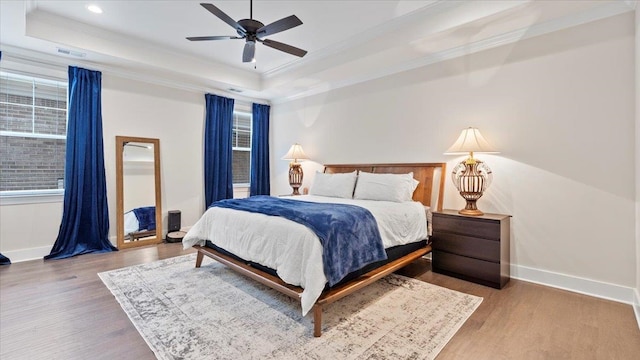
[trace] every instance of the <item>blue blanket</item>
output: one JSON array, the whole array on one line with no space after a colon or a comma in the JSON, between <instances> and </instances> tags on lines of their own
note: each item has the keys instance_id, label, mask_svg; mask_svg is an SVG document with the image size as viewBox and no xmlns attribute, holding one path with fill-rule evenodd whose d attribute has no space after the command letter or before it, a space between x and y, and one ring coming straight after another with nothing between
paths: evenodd
<instances>
[{"instance_id":1,"label":"blue blanket","mask_svg":"<svg viewBox=\"0 0 640 360\"><path fill-rule=\"evenodd\" d=\"M324 271L330 286L334 285L349 273L360 269L366 265L373 262L387 259L386 254L375 218L368 210L358 206L341 204L318 203L278 198L269 196L255 196L244 199L230 199L213 202L209 207L219 207L258 213L274 216L280 216L307 226L318 236L323 247L323 259Z\"/></svg>"},{"instance_id":2,"label":"blue blanket","mask_svg":"<svg viewBox=\"0 0 640 360\"><path fill-rule=\"evenodd\" d=\"M156 221L155 210L155 206L150 206L148 207L144 207L136 208L132 210L138 220L139 224L139 230L155 230L156 226L155 219Z\"/></svg>"}]
</instances>

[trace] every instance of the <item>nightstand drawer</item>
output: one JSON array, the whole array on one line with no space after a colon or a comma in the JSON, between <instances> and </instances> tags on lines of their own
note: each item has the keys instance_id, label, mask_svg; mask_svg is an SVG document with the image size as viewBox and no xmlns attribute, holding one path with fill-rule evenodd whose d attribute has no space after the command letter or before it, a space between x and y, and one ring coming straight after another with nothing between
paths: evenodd
<instances>
[{"instance_id":1,"label":"nightstand drawer","mask_svg":"<svg viewBox=\"0 0 640 360\"><path fill-rule=\"evenodd\" d=\"M500 264L466 257L445 252L434 250L433 262L432 264L434 272L449 272L457 274L464 278L469 278L475 280L482 280L481 283L500 288Z\"/></svg>"},{"instance_id":2,"label":"nightstand drawer","mask_svg":"<svg viewBox=\"0 0 640 360\"><path fill-rule=\"evenodd\" d=\"M437 213L433 215L433 224L434 232L451 232L463 235L466 235L499 241L500 239L500 221L489 221L485 219L476 219L468 217L441 215Z\"/></svg>"},{"instance_id":3,"label":"nightstand drawer","mask_svg":"<svg viewBox=\"0 0 640 360\"><path fill-rule=\"evenodd\" d=\"M433 235L433 250L439 250L446 251L450 253L461 255L477 259L495 262L500 262L501 258L500 242L498 241L484 239L460 235L452 233L444 233L440 232Z\"/></svg>"}]
</instances>

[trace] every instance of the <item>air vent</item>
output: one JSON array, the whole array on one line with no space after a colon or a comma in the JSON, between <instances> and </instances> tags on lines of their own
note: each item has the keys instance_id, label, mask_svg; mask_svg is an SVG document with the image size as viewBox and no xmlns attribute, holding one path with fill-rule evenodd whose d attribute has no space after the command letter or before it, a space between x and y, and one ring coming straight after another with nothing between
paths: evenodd
<instances>
[{"instance_id":1,"label":"air vent","mask_svg":"<svg viewBox=\"0 0 640 360\"><path fill-rule=\"evenodd\" d=\"M241 93L244 91L239 89L233 88L228 88L228 91L239 93Z\"/></svg>"},{"instance_id":2,"label":"air vent","mask_svg":"<svg viewBox=\"0 0 640 360\"><path fill-rule=\"evenodd\" d=\"M57 48L57 52L61 54L72 56L76 57L83 58L86 56L86 53L82 53L80 52L62 48Z\"/></svg>"}]
</instances>

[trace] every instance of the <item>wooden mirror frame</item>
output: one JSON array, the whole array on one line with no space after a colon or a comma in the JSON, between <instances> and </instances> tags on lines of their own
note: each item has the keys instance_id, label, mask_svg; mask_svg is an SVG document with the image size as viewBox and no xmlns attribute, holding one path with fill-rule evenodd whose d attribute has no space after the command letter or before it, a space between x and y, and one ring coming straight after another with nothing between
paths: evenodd
<instances>
[{"instance_id":1,"label":"wooden mirror frame","mask_svg":"<svg viewBox=\"0 0 640 360\"><path fill-rule=\"evenodd\" d=\"M162 211L161 200L161 183L160 160L159 139L138 137L116 136L116 183L117 205L117 240L118 248L122 249L160 243L163 241ZM155 188L155 206L156 228L156 234L155 238L125 242L124 225L124 198L123 179L124 161L123 157L125 144L131 142L136 142L153 144L154 148L154 166Z\"/></svg>"}]
</instances>

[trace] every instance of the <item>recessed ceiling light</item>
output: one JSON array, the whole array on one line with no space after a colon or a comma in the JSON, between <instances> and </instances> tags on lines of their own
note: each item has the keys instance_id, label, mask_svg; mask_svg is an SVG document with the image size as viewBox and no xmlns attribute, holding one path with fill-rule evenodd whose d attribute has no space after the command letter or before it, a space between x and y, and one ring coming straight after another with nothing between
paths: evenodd
<instances>
[{"instance_id":1,"label":"recessed ceiling light","mask_svg":"<svg viewBox=\"0 0 640 360\"><path fill-rule=\"evenodd\" d=\"M92 5L88 5L87 8L88 10L94 13L99 14L103 13L103 10L98 6L94 4L90 4Z\"/></svg>"}]
</instances>

